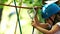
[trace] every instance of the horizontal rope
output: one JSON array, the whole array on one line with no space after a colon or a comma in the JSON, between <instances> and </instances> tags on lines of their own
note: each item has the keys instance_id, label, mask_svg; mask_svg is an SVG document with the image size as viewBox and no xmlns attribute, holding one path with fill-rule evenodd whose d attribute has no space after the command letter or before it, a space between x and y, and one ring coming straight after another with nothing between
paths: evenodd
<instances>
[{"instance_id":1,"label":"horizontal rope","mask_svg":"<svg viewBox=\"0 0 60 34\"><path fill-rule=\"evenodd\" d=\"M15 7L20 8L31 9L33 8L31 7L25 7L17 6L5 4L0 4L0 5L5 6ZM41 9L43 8L39 6L39 7L36 8L39 9L40 8Z\"/></svg>"}]
</instances>

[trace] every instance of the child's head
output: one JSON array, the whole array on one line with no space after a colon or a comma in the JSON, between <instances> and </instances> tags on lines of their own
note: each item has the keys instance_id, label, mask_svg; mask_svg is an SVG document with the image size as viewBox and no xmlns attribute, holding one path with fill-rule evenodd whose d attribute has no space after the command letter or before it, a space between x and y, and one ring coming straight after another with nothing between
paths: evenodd
<instances>
[{"instance_id":1,"label":"child's head","mask_svg":"<svg viewBox=\"0 0 60 34\"><path fill-rule=\"evenodd\" d=\"M53 3L52 4L48 4L44 5L44 7L42 9L42 17L46 19L46 21L52 25L52 23L54 20L56 14L60 12L60 8L57 4Z\"/></svg>"},{"instance_id":2,"label":"child's head","mask_svg":"<svg viewBox=\"0 0 60 34\"><path fill-rule=\"evenodd\" d=\"M57 4L53 3L52 4L48 4L44 5L44 7L42 9L42 14L43 18L47 19L48 18L57 13L60 11L60 8Z\"/></svg>"}]
</instances>

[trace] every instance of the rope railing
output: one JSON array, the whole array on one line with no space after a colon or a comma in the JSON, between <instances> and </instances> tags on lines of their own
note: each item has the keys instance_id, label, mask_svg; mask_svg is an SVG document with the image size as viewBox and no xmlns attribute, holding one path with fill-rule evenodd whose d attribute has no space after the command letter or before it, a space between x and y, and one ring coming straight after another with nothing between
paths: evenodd
<instances>
[{"instance_id":1,"label":"rope railing","mask_svg":"<svg viewBox=\"0 0 60 34\"><path fill-rule=\"evenodd\" d=\"M31 9L33 8L31 7L25 7L17 6L5 4L0 4L0 5L5 6L15 7L20 8ZM38 6L37 9L39 8L42 9L42 7Z\"/></svg>"}]
</instances>

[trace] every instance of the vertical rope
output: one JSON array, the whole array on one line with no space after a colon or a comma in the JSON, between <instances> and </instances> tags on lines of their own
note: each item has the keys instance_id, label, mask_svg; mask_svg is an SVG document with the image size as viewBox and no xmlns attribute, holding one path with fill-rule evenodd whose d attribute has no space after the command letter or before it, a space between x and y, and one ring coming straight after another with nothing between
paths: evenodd
<instances>
[{"instance_id":1,"label":"vertical rope","mask_svg":"<svg viewBox=\"0 0 60 34\"><path fill-rule=\"evenodd\" d=\"M16 21L16 25L14 34L16 34L17 26L18 22L17 24L18 21ZM18 13L20 16L21 7L20 9L19 7L19 11ZM21 3L20 7L23 6L22 5L22 0L19 2Z\"/></svg>"},{"instance_id":2,"label":"vertical rope","mask_svg":"<svg viewBox=\"0 0 60 34\"><path fill-rule=\"evenodd\" d=\"M36 8L34 9L33 9L35 13L34 17L32 18L36 21L34 22L37 22L37 8ZM32 34L34 34L34 26L33 29Z\"/></svg>"},{"instance_id":3,"label":"vertical rope","mask_svg":"<svg viewBox=\"0 0 60 34\"><path fill-rule=\"evenodd\" d=\"M20 30L20 34L22 34L21 24L20 23L19 16L18 12L17 7L14 8L16 9L17 18L19 25ZM14 2L15 6L16 6L16 1L14 0Z\"/></svg>"},{"instance_id":4,"label":"vertical rope","mask_svg":"<svg viewBox=\"0 0 60 34\"><path fill-rule=\"evenodd\" d=\"M36 14L34 7L33 9L35 13L34 17L33 18L37 15ZM32 34L34 34L34 28L33 26Z\"/></svg>"},{"instance_id":5,"label":"vertical rope","mask_svg":"<svg viewBox=\"0 0 60 34\"><path fill-rule=\"evenodd\" d=\"M34 34L34 28L33 26L32 34Z\"/></svg>"},{"instance_id":6,"label":"vertical rope","mask_svg":"<svg viewBox=\"0 0 60 34\"><path fill-rule=\"evenodd\" d=\"M32 17L29 12L29 9L27 12L29 16L32 20L33 22L33 18L34 19L36 15L36 12L33 6L34 14L34 16ZM32 33L33 34L34 34L34 28L33 26Z\"/></svg>"}]
</instances>

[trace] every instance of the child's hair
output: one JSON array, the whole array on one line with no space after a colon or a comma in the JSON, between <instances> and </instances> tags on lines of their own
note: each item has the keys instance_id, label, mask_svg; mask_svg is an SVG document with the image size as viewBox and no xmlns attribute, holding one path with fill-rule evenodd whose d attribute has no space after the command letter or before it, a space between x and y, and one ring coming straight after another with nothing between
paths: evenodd
<instances>
[{"instance_id":1,"label":"child's hair","mask_svg":"<svg viewBox=\"0 0 60 34\"><path fill-rule=\"evenodd\" d=\"M60 1L58 0L59 1L55 2L58 6L59 5L60 8Z\"/></svg>"},{"instance_id":2,"label":"child's hair","mask_svg":"<svg viewBox=\"0 0 60 34\"><path fill-rule=\"evenodd\" d=\"M58 14L60 17L60 13L58 12L59 13L55 14L54 22L49 16L49 18L53 23L54 24L50 26L52 27L49 27L45 28L49 30L53 27L52 26L56 24L58 22L60 22L60 18L58 18ZM45 22L46 24L46 21Z\"/></svg>"},{"instance_id":3,"label":"child's hair","mask_svg":"<svg viewBox=\"0 0 60 34\"><path fill-rule=\"evenodd\" d=\"M54 25L58 22L60 22L60 18L57 17L60 16L60 13L58 12L55 17L53 24Z\"/></svg>"}]
</instances>

